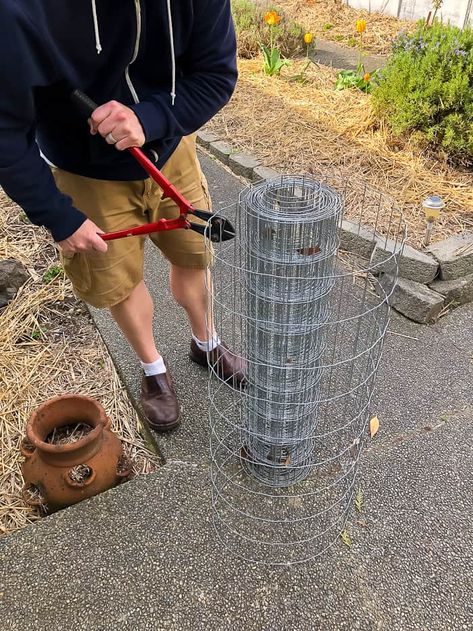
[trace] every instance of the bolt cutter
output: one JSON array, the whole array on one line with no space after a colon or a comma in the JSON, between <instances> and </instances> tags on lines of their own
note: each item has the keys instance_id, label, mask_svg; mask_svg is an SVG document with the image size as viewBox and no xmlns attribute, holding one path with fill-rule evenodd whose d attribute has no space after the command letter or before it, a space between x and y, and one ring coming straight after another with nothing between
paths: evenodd
<instances>
[{"instance_id":1,"label":"bolt cutter","mask_svg":"<svg viewBox=\"0 0 473 631\"><path fill-rule=\"evenodd\" d=\"M172 185L162 173L145 154L140 148L132 147L127 150L160 187L163 191L163 195L173 200L179 209L180 213L177 219L162 219L158 221L140 226L100 235L105 241L169 230L182 229L190 229L203 235L213 242L221 242L229 240L235 237L235 230L230 222L226 219L210 212L197 209ZM71 93L71 99L82 112L89 117L98 106L94 101L81 91L77 89ZM206 222L205 225L192 222L192 215Z\"/></svg>"}]
</instances>

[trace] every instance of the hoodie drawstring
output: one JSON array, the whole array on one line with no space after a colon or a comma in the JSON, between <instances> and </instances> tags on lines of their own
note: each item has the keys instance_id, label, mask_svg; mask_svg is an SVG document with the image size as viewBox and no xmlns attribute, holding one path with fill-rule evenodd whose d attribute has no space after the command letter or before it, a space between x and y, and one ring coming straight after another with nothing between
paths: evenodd
<instances>
[{"instance_id":1,"label":"hoodie drawstring","mask_svg":"<svg viewBox=\"0 0 473 631\"><path fill-rule=\"evenodd\" d=\"M175 54L174 33L171 0L167 0L167 8L169 31L170 49L172 72L172 83L170 95L171 97L171 105L174 106L176 97L176 59ZM102 49L97 11L96 0L91 0L95 38L97 54L101 54Z\"/></svg>"},{"instance_id":2,"label":"hoodie drawstring","mask_svg":"<svg viewBox=\"0 0 473 631\"><path fill-rule=\"evenodd\" d=\"M95 37L96 47L98 56L102 51L100 36L99 25L97 13L96 0L91 0L91 2L93 17Z\"/></svg>"},{"instance_id":3,"label":"hoodie drawstring","mask_svg":"<svg viewBox=\"0 0 473 631\"><path fill-rule=\"evenodd\" d=\"M167 0L167 7L169 28L170 46L171 51L172 77L172 86L170 95L171 97L171 104L173 107L175 103L176 93L176 67L175 48L174 43L173 22L172 15L171 0Z\"/></svg>"}]
</instances>

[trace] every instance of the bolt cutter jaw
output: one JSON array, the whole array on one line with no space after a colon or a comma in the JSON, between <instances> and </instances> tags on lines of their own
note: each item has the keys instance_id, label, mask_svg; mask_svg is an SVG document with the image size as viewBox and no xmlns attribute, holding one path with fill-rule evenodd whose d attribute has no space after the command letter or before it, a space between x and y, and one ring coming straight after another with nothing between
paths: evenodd
<instances>
[{"instance_id":1,"label":"bolt cutter jaw","mask_svg":"<svg viewBox=\"0 0 473 631\"><path fill-rule=\"evenodd\" d=\"M233 239L235 236L235 229L229 220L206 211L196 210L194 209L190 212L197 217L205 221L207 225L193 223L189 216L188 219L191 229L203 235L211 241L215 243L227 241Z\"/></svg>"}]
</instances>

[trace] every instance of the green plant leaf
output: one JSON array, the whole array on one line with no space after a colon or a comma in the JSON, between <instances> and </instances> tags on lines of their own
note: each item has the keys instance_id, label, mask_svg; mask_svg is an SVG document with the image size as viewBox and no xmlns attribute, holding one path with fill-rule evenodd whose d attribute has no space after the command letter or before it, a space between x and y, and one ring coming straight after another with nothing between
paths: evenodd
<instances>
[{"instance_id":1,"label":"green plant leaf","mask_svg":"<svg viewBox=\"0 0 473 631\"><path fill-rule=\"evenodd\" d=\"M19 221L26 224L31 224L31 222L25 212L23 212L23 211L19 213L18 218Z\"/></svg>"},{"instance_id":2,"label":"green plant leaf","mask_svg":"<svg viewBox=\"0 0 473 631\"><path fill-rule=\"evenodd\" d=\"M37 340L41 339L43 335L46 332L40 327L33 329L30 335L32 339Z\"/></svg>"},{"instance_id":3,"label":"green plant leaf","mask_svg":"<svg viewBox=\"0 0 473 631\"><path fill-rule=\"evenodd\" d=\"M270 65L271 53L270 49L266 46L263 44L261 44L261 48L263 55L264 64L268 66Z\"/></svg>"},{"instance_id":4,"label":"green plant leaf","mask_svg":"<svg viewBox=\"0 0 473 631\"><path fill-rule=\"evenodd\" d=\"M57 277L63 274L63 268L59 265L54 265L49 268L43 275L43 283L47 284L51 282Z\"/></svg>"}]
</instances>

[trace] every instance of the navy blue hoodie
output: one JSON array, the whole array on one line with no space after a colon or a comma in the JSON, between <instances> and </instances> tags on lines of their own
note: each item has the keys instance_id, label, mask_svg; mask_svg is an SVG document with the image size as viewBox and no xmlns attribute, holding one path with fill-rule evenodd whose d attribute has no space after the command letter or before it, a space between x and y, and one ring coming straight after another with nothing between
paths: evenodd
<instances>
[{"instance_id":1,"label":"navy blue hoodie","mask_svg":"<svg viewBox=\"0 0 473 631\"><path fill-rule=\"evenodd\" d=\"M163 166L183 136L194 132L220 110L230 98L236 82L236 45L229 0L0 0L0 184L8 195L22 207L33 223L47 227L57 241L67 238L84 222L85 216L73 206L70 198L59 192L50 171L40 152L53 164L65 170L88 177L110 180L146 179L146 174L127 152L120 152L105 143L101 137L89 135L87 122L69 101L72 88L80 88L99 104L115 100L132 107L142 124L146 138L145 149L151 149L159 167Z\"/></svg>"}]
</instances>

